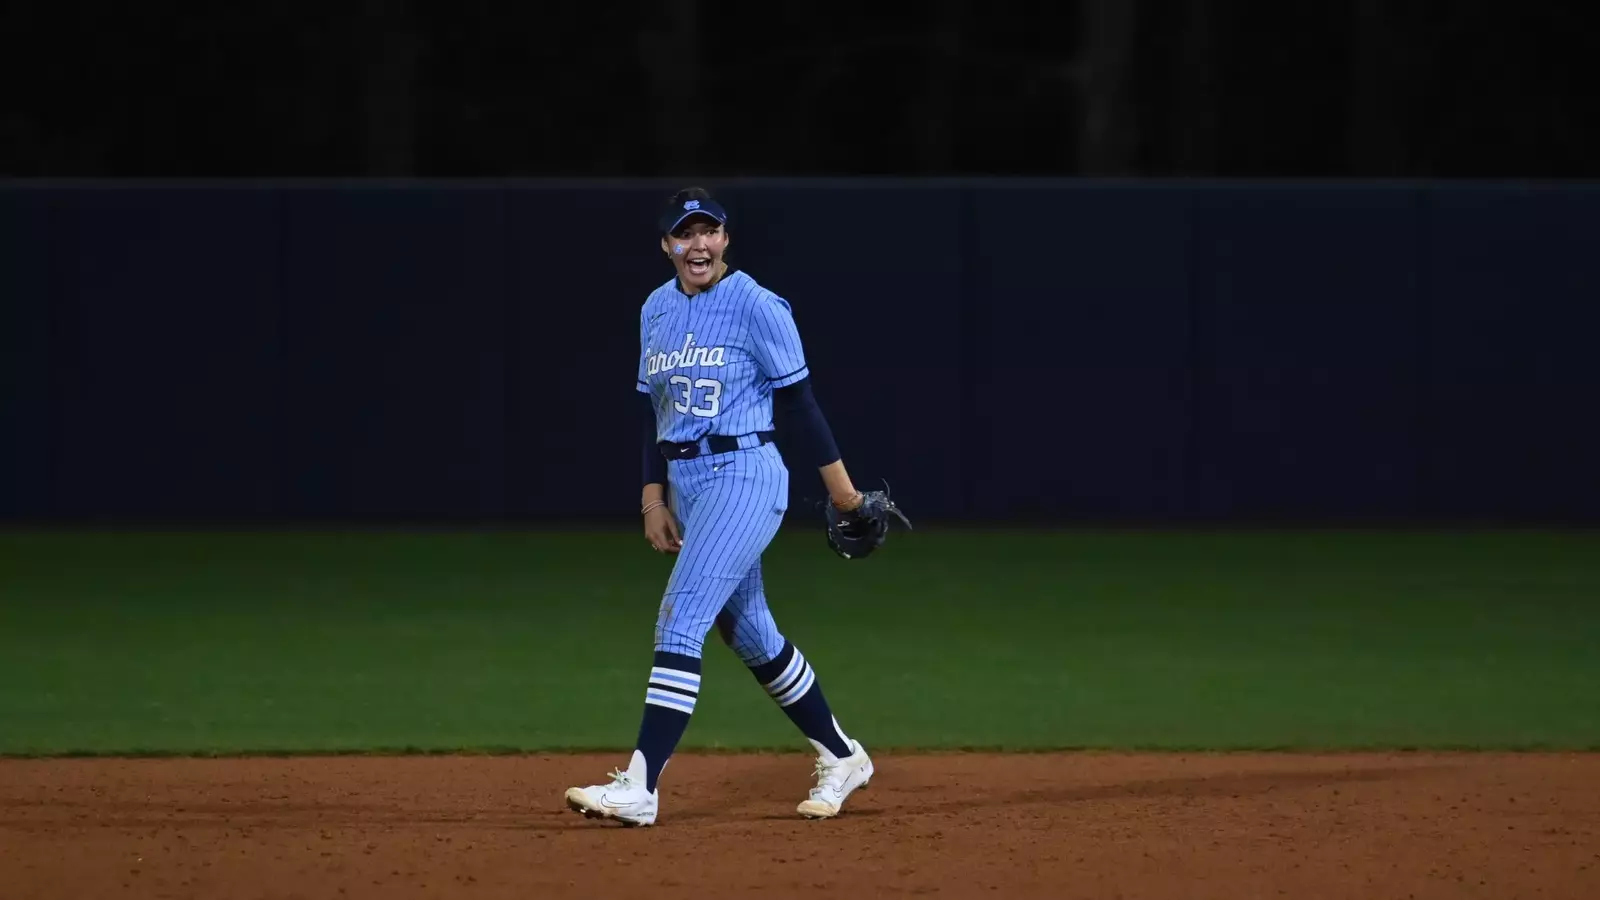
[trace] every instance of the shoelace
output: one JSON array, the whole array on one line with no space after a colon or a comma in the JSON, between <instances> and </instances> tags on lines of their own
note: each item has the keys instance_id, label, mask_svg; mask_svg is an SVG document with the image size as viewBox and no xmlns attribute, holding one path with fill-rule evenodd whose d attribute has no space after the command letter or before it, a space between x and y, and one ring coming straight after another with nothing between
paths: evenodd
<instances>
[{"instance_id":1,"label":"shoelace","mask_svg":"<svg viewBox=\"0 0 1600 900\"><path fill-rule=\"evenodd\" d=\"M843 769L837 761L830 763L820 756L815 765L813 774L817 781L817 788L832 787L837 791L839 786L834 775Z\"/></svg>"},{"instance_id":2,"label":"shoelace","mask_svg":"<svg viewBox=\"0 0 1600 900\"><path fill-rule=\"evenodd\" d=\"M625 789L630 789L633 785L631 777L627 772L619 770L614 770L610 773L611 781L611 786L618 786Z\"/></svg>"}]
</instances>

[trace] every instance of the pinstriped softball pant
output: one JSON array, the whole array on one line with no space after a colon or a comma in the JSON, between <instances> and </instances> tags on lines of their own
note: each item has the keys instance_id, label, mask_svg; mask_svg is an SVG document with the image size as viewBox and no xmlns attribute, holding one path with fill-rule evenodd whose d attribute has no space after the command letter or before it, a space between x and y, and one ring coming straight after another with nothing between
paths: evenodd
<instances>
[{"instance_id":1,"label":"pinstriped softball pant","mask_svg":"<svg viewBox=\"0 0 1600 900\"><path fill-rule=\"evenodd\" d=\"M678 520L683 542L661 602L655 636L655 650L701 657L705 638L714 625L720 627L724 639L748 667L768 662L783 650L785 641L773 618L763 590L760 557L777 532L788 506L789 473L775 444L768 444L734 451L669 462L669 503Z\"/></svg>"}]
</instances>

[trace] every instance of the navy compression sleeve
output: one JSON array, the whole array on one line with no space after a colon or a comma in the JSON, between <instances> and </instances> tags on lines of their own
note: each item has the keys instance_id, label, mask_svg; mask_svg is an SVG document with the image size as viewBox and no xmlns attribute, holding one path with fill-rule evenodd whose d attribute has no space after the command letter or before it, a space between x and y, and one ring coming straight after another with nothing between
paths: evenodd
<instances>
[{"instance_id":1,"label":"navy compression sleeve","mask_svg":"<svg viewBox=\"0 0 1600 900\"><path fill-rule=\"evenodd\" d=\"M830 428L812 392L809 376L791 385L773 390L774 406L787 426L784 430L798 438L797 448L819 468L831 464L841 458ZM785 436L780 432L780 444Z\"/></svg>"},{"instance_id":2,"label":"navy compression sleeve","mask_svg":"<svg viewBox=\"0 0 1600 900\"><path fill-rule=\"evenodd\" d=\"M667 462L658 448L656 438L656 419L651 394L639 393L642 416L642 477L644 485L658 484L667 485Z\"/></svg>"}]
</instances>

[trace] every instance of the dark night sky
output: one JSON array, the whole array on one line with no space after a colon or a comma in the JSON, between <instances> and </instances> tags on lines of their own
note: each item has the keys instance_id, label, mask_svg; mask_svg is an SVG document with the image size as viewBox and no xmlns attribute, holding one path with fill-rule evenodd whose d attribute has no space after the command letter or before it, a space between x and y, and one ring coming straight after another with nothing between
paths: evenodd
<instances>
[{"instance_id":1,"label":"dark night sky","mask_svg":"<svg viewBox=\"0 0 1600 900\"><path fill-rule=\"evenodd\" d=\"M366 1L300 7L283 4L13 3L0 12L0 176L431 176L889 174L1558 177L1594 175L1600 152L1594 103L1585 88L1590 43L1578 4L1399 3L1376 0L1223 3L1204 0L974 4L932 0L902 8L748 3L431 4Z\"/></svg>"}]
</instances>

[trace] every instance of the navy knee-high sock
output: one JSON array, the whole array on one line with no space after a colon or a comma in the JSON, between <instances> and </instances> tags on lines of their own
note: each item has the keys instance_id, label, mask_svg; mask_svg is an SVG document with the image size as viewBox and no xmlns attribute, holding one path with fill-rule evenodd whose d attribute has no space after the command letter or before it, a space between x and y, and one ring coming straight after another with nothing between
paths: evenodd
<instances>
[{"instance_id":1,"label":"navy knee-high sock","mask_svg":"<svg viewBox=\"0 0 1600 900\"><path fill-rule=\"evenodd\" d=\"M684 734L698 697L701 677L701 658L658 650L655 655L648 683L644 710L636 746L636 759L642 756L646 789L655 792L660 774Z\"/></svg>"},{"instance_id":2,"label":"navy knee-high sock","mask_svg":"<svg viewBox=\"0 0 1600 900\"><path fill-rule=\"evenodd\" d=\"M825 749L836 757L843 758L852 754L850 743L832 714L822 689L810 664L792 643L786 641L783 649L772 661L750 667L752 674L802 732L820 750Z\"/></svg>"}]
</instances>

